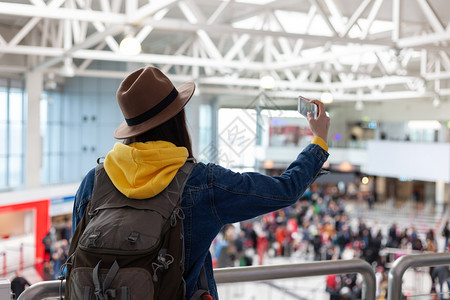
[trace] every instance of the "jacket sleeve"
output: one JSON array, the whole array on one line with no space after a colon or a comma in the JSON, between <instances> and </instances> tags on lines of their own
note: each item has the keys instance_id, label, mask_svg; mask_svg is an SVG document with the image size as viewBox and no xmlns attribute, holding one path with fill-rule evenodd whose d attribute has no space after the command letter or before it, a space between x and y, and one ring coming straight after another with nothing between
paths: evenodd
<instances>
[{"instance_id":1,"label":"jacket sleeve","mask_svg":"<svg viewBox=\"0 0 450 300\"><path fill-rule=\"evenodd\" d=\"M95 168L90 170L84 178L79 187L76 193L74 202L72 218L72 236L82 217L83 217L84 211L87 205L91 198L93 190L94 185L95 173Z\"/></svg>"},{"instance_id":2,"label":"jacket sleeve","mask_svg":"<svg viewBox=\"0 0 450 300\"><path fill-rule=\"evenodd\" d=\"M214 169L211 180L212 180L213 192L211 201L220 225L237 222L252 218L294 204L303 194L306 190L322 172L321 167L328 157L328 153L318 145L310 144L299 154L296 160L292 162L285 172L279 176L273 177L254 172L239 173L214 165Z\"/></svg>"}]
</instances>

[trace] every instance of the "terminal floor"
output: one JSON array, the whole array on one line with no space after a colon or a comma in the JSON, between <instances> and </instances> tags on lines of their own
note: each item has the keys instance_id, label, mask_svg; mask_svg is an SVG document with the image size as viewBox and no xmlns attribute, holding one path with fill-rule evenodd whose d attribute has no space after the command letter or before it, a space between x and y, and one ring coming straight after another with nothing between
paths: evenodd
<instances>
[{"instance_id":1,"label":"terminal floor","mask_svg":"<svg viewBox=\"0 0 450 300\"><path fill-rule=\"evenodd\" d=\"M350 216L355 223L358 218L363 218L368 226L378 226L385 233L394 220L402 228L408 228L413 225L419 230L419 234L423 237L429 228L439 230L444 218L448 219L448 212L431 204L418 206L411 202L401 203L387 201L376 205L370 210L365 204L349 203L347 209ZM259 282L222 284L218 286L220 299L246 299L251 300L256 299L260 300L269 299L309 299L314 300L329 299L329 295L325 291L325 275L305 278L288 279ZM431 286L431 279L426 268L421 269L408 269L403 278L403 289L405 293L416 296L410 299L430 299L429 293ZM23 248L24 252L23 258L24 262L23 276L31 283L41 282L43 279L39 272L33 267L28 267L28 259L34 256L34 249L31 245L33 236L29 236L29 243L18 242L13 239L6 244L4 240L0 242L1 249L15 249L20 247L20 243L24 244ZM288 264L306 262L311 262L311 257L305 257L301 255L294 255L290 257L266 257L264 263L269 265L280 264ZM17 251L13 251L9 258L18 267L19 255ZM439 252L443 247L443 241L440 234L436 234ZM15 275L9 266L7 275L2 277L6 277L11 280ZM351 252L344 256L350 258ZM254 261L258 261L255 257Z\"/></svg>"}]
</instances>

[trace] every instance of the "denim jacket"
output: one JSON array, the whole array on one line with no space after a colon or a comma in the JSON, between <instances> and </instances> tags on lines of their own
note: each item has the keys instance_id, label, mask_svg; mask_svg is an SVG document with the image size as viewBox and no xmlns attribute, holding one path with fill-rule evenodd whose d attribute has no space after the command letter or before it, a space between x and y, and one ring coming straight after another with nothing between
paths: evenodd
<instances>
[{"instance_id":1,"label":"denim jacket","mask_svg":"<svg viewBox=\"0 0 450 300\"><path fill-rule=\"evenodd\" d=\"M198 163L194 168L184 188L182 199L182 208L185 214L184 224L185 252L185 265L184 278L186 282L186 295L188 300L196 289L201 269L204 264L207 276L209 292L214 299L218 299L217 290L213 275L212 259L209 250L211 243L224 225L245 220L289 206L295 203L322 172L321 167L328 157L329 153L316 144L310 144L301 152L284 173L279 176L273 177L254 172L237 173L218 165ZM95 169L91 169L83 180L76 194L73 212L73 231L82 218L84 211L93 191Z\"/></svg>"}]
</instances>

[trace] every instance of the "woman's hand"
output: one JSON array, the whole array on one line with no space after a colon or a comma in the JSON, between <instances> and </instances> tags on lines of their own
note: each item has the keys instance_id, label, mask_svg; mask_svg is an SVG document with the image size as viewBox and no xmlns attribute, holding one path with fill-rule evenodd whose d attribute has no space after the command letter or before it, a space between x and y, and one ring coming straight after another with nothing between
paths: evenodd
<instances>
[{"instance_id":1,"label":"woman's hand","mask_svg":"<svg viewBox=\"0 0 450 300\"><path fill-rule=\"evenodd\" d=\"M310 125L311 130L315 136L322 138L326 143L327 140L328 132L330 124L330 118L326 115L325 108L324 104L318 100L311 100L311 102L317 105L318 112L317 114L317 118L315 119L311 112L308 112L307 119Z\"/></svg>"}]
</instances>

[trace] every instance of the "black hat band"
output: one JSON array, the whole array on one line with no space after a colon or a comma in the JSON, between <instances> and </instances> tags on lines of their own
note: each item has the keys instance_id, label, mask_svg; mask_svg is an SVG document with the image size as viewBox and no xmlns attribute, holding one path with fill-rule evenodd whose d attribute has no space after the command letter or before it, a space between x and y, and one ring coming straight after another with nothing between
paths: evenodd
<instances>
[{"instance_id":1,"label":"black hat band","mask_svg":"<svg viewBox=\"0 0 450 300\"><path fill-rule=\"evenodd\" d=\"M174 87L172 91L161 101L156 105L145 112L137 116L132 118L126 119L125 120L129 127L130 126L135 126L140 124L152 118L161 112L166 108L177 98L178 94L178 92L175 87Z\"/></svg>"}]
</instances>

